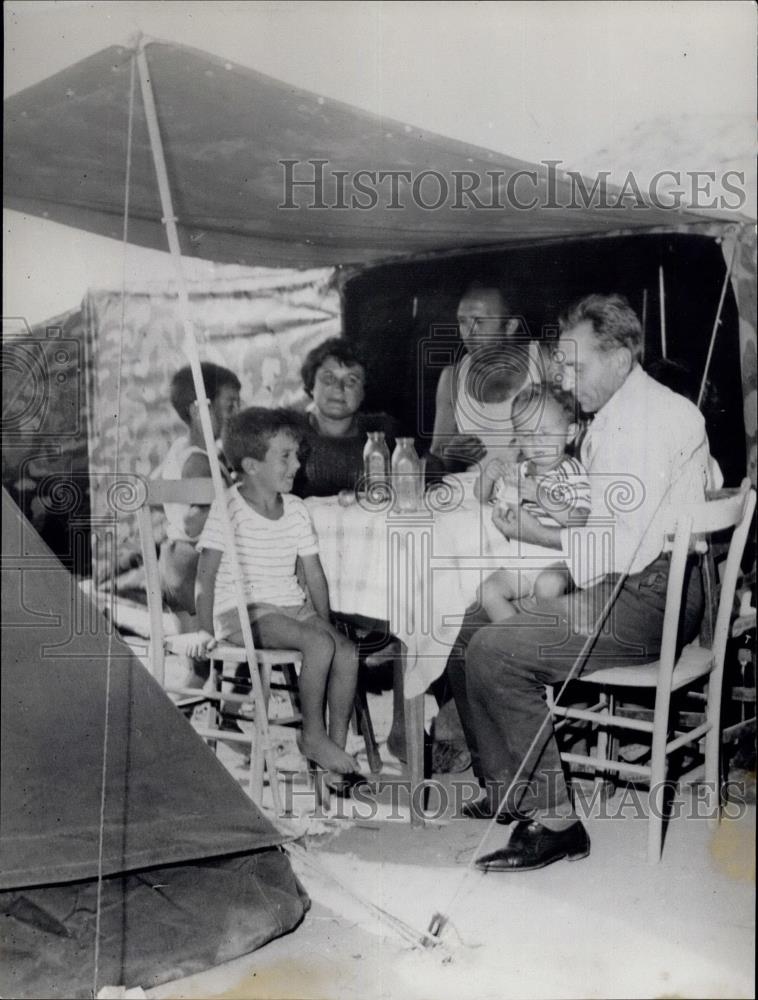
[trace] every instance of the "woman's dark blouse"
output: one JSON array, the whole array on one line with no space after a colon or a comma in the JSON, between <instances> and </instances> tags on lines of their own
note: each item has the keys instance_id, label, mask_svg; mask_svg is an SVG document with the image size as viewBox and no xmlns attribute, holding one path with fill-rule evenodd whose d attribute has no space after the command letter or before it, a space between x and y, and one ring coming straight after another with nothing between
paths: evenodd
<instances>
[{"instance_id":1,"label":"woman's dark blouse","mask_svg":"<svg viewBox=\"0 0 758 1000\"><path fill-rule=\"evenodd\" d=\"M344 437L331 437L318 434L312 415L308 415L308 425L300 455L301 466L295 481L293 492L300 497L337 495L341 489L353 489L363 474L363 452L369 431L384 431L391 453L398 430L396 421L386 413L372 414L357 413L354 434Z\"/></svg>"}]
</instances>

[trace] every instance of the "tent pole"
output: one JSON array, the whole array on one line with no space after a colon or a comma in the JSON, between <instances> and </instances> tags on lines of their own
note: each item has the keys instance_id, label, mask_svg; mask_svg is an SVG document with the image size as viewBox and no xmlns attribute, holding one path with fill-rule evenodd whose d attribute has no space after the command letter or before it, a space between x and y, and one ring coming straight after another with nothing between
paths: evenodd
<instances>
[{"instance_id":1,"label":"tent pole","mask_svg":"<svg viewBox=\"0 0 758 1000\"><path fill-rule=\"evenodd\" d=\"M190 313L188 292L181 260L181 253L161 137L145 53L145 42L141 40L135 52L153 159L156 172L167 239L176 274L180 314L185 336L184 346L190 365L194 382L201 426L210 466L215 495L219 504L225 546L230 559L240 623L252 681L255 713L256 755L250 766L256 768L255 793L260 804L262 800L264 773L264 764L268 769L269 781L276 815L281 814L281 803L270 739L266 707L242 582L242 575L232 526L224 499L225 487L218 458L203 378L197 341Z\"/></svg>"},{"instance_id":2,"label":"tent pole","mask_svg":"<svg viewBox=\"0 0 758 1000\"><path fill-rule=\"evenodd\" d=\"M697 407L701 408L705 395L709 370L711 364L717 333L722 321L722 314L725 297L736 255L739 239L737 239L734 244L728 266L725 273L711 335L706 359L697 401Z\"/></svg>"},{"instance_id":3,"label":"tent pole","mask_svg":"<svg viewBox=\"0 0 758 1000\"><path fill-rule=\"evenodd\" d=\"M647 320L648 302L648 289L644 287L643 292L641 315L641 321L643 337L642 340L642 361L644 362L646 339Z\"/></svg>"},{"instance_id":4,"label":"tent pole","mask_svg":"<svg viewBox=\"0 0 758 1000\"><path fill-rule=\"evenodd\" d=\"M659 305L660 327L661 349L662 358L666 360L667 356L666 318L665 307L665 289L664 270L663 265L659 265Z\"/></svg>"}]
</instances>

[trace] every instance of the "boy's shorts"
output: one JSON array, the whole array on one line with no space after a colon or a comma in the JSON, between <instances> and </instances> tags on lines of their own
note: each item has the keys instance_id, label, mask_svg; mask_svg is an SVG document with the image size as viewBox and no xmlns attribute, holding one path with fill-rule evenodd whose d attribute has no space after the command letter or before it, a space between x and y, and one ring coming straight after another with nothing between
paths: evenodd
<instances>
[{"instance_id":1,"label":"boy's shorts","mask_svg":"<svg viewBox=\"0 0 758 1000\"><path fill-rule=\"evenodd\" d=\"M316 617L316 613L308 596L303 604L295 606L279 606L262 602L248 604L247 609L250 622L253 626L265 616L273 614L283 615L296 621L303 622ZM238 612L235 607L221 613L215 621L214 626L216 639L239 644L243 642Z\"/></svg>"}]
</instances>

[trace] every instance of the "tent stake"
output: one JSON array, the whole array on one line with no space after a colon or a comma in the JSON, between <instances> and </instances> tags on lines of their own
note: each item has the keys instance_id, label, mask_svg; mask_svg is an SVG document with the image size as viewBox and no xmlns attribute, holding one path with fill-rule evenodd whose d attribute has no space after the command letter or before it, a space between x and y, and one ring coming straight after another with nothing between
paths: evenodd
<instances>
[{"instance_id":1,"label":"tent stake","mask_svg":"<svg viewBox=\"0 0 758 1000\"><path fill-rule=\"evenodd\" d=\"M162 142L145 52L145 40L141 39L135 51L152 155L156 172L167 239L177 278L179 309L185 336L184 347L191 367L203 437L208 455L215 495L218 501L226 550L230 558L240 624L251 676L255 706L256 756L250 767L257 767L255 789L260 803L263 791L263 764L267 767L274 808L277 815L281 813L281 803L270 739L266 707L242 582L241 571L234 534L224 498L225 489L217 453L203 378L197 341L189 307L189 297L181 259L181 252Z\"/></svg>"}]
</instances>

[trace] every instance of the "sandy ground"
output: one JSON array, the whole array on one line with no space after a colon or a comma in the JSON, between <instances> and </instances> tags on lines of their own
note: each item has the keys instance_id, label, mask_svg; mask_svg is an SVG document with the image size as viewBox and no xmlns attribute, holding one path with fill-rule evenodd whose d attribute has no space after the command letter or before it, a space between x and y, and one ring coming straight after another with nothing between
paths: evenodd
<instances>
[{"instance_id":1,"label":"sandy ground","mask_svg":"<svg viewBox=\"0 0 758 1000\"><path fill-rule=\"evenodd\" d=\"M508 830L480 821L454 819L450 809L422 829L411 829L401 791L393 804L386 790L375 809L362 805L357 820L348 818L350 807L338 802L337 819L310 819L313 803L303 785L294 784L295 817L288 828L302 834L291 860L315 904L299 929L236 962L149 991L152 997L307 998L311 1000L497 1000L551 997L754 997L755 806L737 805L715 831L704 819L683 815L670 823L661 864L652 867L645 862L646 821L633 800L612 799L621 815L587 820L593 848L589 859L572 864L562 861L542 871L519 874L482 874L470 868L472 857L505 843ZM448 917L437 947L413 946L380 911L422 934L436 911ZM380 742L389 727L388 694L370 699ZM226 759L237 780L245 781L240 757ZM381 745L389 774L400 770ZM442 778L447 789L470 774ZM281 753L296 759L296 747L282 744ZM692 789L683 789L682 802L694 803Z\"/></svg>"},{"instance_id":2,"label":"sandy ground","mask_svg":"<svg viewBox=\"0 0 758 1000\"><path fill-rule=\"evenodd\" d=\"M402 822L384 822L371 829L342 822L340 828L308 841L320 871L294 856L293 864L315 903L299 930L234 963L152 991L154 997L286 997L382 1000L493 1000L512 997L753 997L754 937L754 812L753 808L738 820L726 821L714 835L703 821L681 819L672 825L663 862L654 868L644 862L645 823L641 820L589 822L593 846L591 858L575 864L561 862L545 870L521 875L466 873L466 863L487 823L456 820L413 831ZM437 909L450 917L437 948L413 947L355 897L361 896L421 931ZM499 829L488 840L493 846L505 837Z\"/></svg>"}]
</instances>

